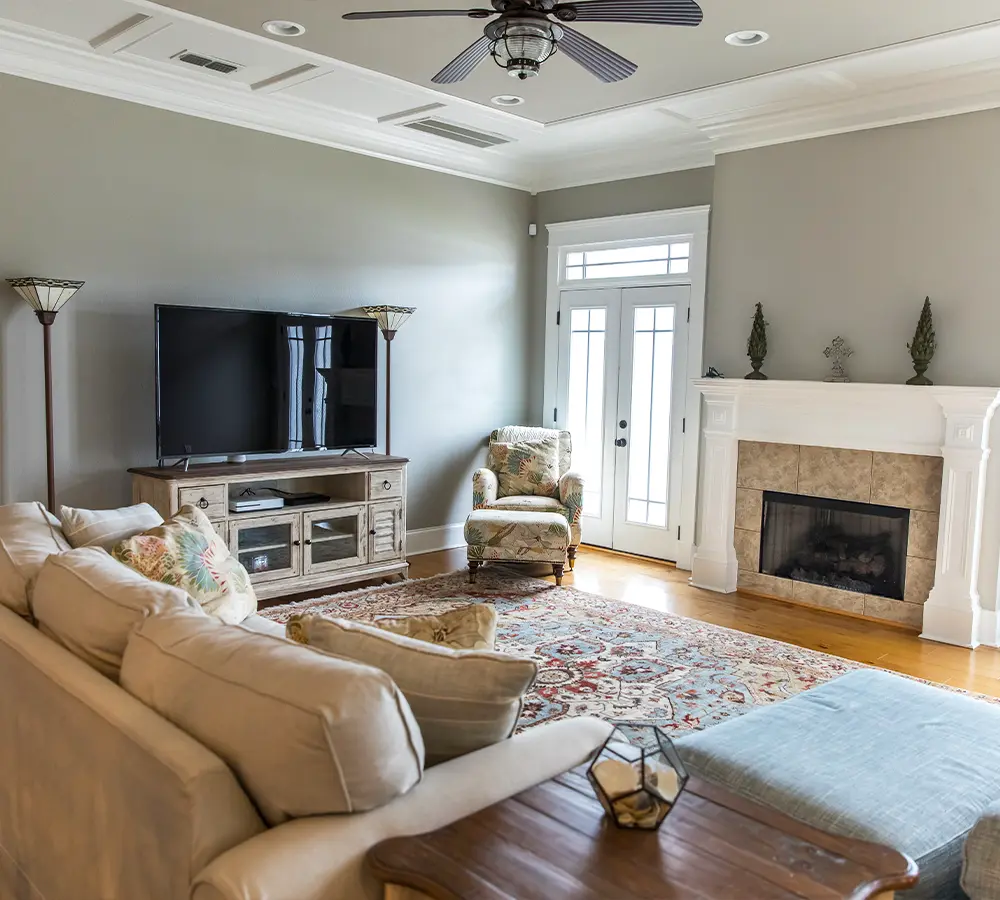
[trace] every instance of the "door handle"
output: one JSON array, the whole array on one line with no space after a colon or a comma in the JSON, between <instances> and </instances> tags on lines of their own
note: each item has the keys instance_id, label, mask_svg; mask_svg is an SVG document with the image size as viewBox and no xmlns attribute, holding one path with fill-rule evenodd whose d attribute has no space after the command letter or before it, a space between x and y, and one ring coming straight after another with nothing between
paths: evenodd
<instances>
[{"instance_id":1,"label":"door handle","mask_svg":"<svg viewBox=\"0 0 1000 900\"><path fill-rule=\"evenodd\" d=\"M620 438L615 440L615 446L620 447L625 447L627 444L627 440L624 438Z\"/></svg>"},{"instance_id":2,"label":"door handle","mask_svg":"<svg viewBox=\"0 0 1000 900\"><path fill-rule=\"evenodd\" d=\"M628 424L627 420L621 419L618 424L620 429L623 429L627 428Z\"/></svg>"}]
</instances>

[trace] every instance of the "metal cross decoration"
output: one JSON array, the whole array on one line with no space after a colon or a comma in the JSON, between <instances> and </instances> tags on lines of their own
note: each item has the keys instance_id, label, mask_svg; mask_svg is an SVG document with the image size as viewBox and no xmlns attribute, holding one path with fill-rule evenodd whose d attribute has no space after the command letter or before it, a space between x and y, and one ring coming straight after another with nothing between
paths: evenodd
<instances>
[{"instance_id":1,"label":"metal cross decoration","mask_svg":"<svg viewBox=\"0 0 1000 900\"><path fill-rule=\"evenodd\" d=\"M853 351L841 336L837 336L824 351L824 356L832 361L832 373L824 380L828 382L848 383L850 379L844 368L844 362L853 355Z\"/></svg>"}]
</instances>

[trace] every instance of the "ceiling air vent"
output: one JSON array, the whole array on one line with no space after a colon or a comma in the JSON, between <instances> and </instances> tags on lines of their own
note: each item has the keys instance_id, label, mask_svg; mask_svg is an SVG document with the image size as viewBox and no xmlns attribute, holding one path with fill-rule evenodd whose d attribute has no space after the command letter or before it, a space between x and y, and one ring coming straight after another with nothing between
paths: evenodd
<instances>
[{"instance_id":1,"label":"ceiling air vent","mask_svg":"<svg viewBox=\"0 0 1000 900\"><path fill-rule=\"evenodd\" d=\"M173 59L191 66L202 68L224 75L230 75L240 70L242 66L233 62L211 57L186 50L172 56Z\"/></svg>"},{"instance_id":2,"label":"ceiling air vent","mask_svg":"<svg viewBox=\"0 0 1000 900\"><path fill-rule=\"evenodd\" d=\"M404 123L399 126L478 148L488 148L510 143L511 139L497 135L478 131L439 119L431 117L414 120Z\"/></svg>"}]
</instances>

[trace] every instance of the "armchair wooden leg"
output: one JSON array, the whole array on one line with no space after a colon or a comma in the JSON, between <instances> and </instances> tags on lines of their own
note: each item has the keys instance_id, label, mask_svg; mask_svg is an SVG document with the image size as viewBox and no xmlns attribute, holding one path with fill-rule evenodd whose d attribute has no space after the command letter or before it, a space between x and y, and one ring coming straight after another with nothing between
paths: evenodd
<instances>
[{"instance_id":1,"label":"armchair wooden leg","mask_svg":"<svg viewBox=\"0 0 1000 900\"><path fill-rule=\"evenodd\" d=\"M574 545L569 546L567 551L568 561L570 571L573 571L575 567L575 562L577 550L577 547Z\"/></svg>"},{"instance_id":2,"label":"armchair wooden leg","mask_svg":"<svg viewBox=\"0 0 1000 900\"><path fill-rule=\"evenodd\" d=\"M477 560L468 560L469 580L470 583L476 583L477 572L481 563Z\"/></svg>"},{"instance_id":3,"label":"armchair wooden leg","mask_svg":"<svg viewBox=\"0 0 1000 900\"><path fill-rule=\"evenodd\" d=\"M564 572L564 565L561 563L553 563L553 574L554 574L557 586L561 586Z\"/></svg>"}]
</instances>

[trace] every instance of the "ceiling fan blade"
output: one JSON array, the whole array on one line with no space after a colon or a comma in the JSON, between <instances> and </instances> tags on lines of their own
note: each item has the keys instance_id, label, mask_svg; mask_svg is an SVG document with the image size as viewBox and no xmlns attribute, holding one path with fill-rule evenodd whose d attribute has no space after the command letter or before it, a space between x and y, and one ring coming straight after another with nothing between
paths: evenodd
<instances>
[{"instance_id":1,"label":"ceiling fan blade","mask_svg":"<svg viewBox=\"0 0 1000 900\"><path fill-rule=\"evenodd\" d=\"M490 52L490 40L484 35L463 51L432 78L432 82L438 84L450 84L459 82L469 75L474 69Z\"/></svg>"},{"instance_id":2,"label":"ceiling fan blade","mask_svg":"<svg viewBox=\"0 0 1000 900\"><path fill-rule=\"evenodd\" d=\"M624 80L637 71L637 65L601 44L586 36L562 24L564 35L557 45L558 50L590 72L603 82L610 83Z\"/></svg>"},{"instance_id":3,"label":"ceiling fan blade","mask_svg":"<svg viewBox=\"0 0 1000 900\"><path fill-rule=\"evenodd\" d=\"M343 15L343 19L352 20L421 17L456 16L474 18L485 18L496 14L494 10L479 9L457 10L438 9L440 10L400 10L378 11L352 12Z\"/></svg>"},{"instance_id":4,"label":"ceiling fan blade","mask_svg":"<svg viewBox=\"0 0 1000 900\"><path fill-rule=\"evenodd\" d=\"M560 21L643 23L683 26L698 26L703 20L704 14L696 0L580 0L580 2L558 3L552 11Z\"/></svg>"}]
</instances>

